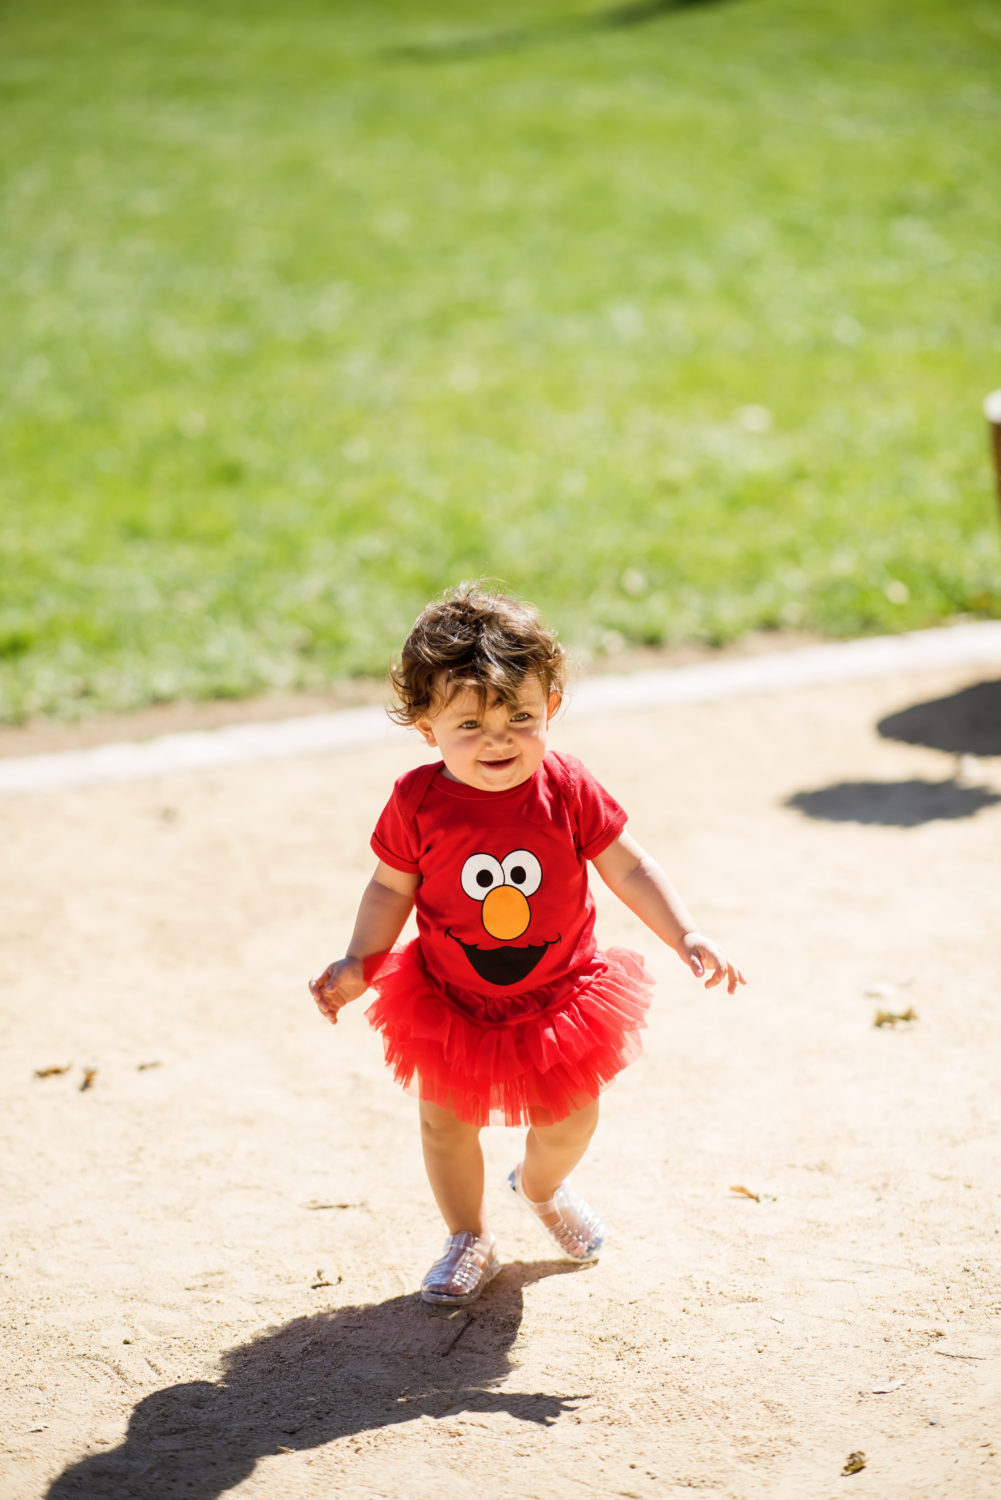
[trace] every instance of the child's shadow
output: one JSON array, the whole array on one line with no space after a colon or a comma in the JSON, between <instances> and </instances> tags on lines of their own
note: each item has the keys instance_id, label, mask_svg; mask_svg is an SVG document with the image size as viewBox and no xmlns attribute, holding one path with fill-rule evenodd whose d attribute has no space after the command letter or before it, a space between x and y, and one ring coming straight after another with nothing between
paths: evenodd
<instances>
[{"instance_id":1,"label":"child's shadow","mask_svg":"<svg viewBox=\"0 0 1001 1500\"><path fill-rule=\"evenodd\" d=\"M250 1476L259 1458L284 1450L312 1449L343 1437L427 1416L438 1417L464 1410L503 1411L520 1420L548 1425L583 1397L495 1391L510 1369L508 1354L521 1324L523 1287L545 1276L581 1270L570 1263L510 1263L473 1308L438 1316L411 1293L379 1304L347 1307L297 1319L225 1354L221 1379L176 1385L144 1397L134 1409L125 1441L112 1451L88 1457L66 1469L52 1484L47 1499L165 1500L182 1494L189 1500L212 1500Z\"/></svg>"}]
</instances>

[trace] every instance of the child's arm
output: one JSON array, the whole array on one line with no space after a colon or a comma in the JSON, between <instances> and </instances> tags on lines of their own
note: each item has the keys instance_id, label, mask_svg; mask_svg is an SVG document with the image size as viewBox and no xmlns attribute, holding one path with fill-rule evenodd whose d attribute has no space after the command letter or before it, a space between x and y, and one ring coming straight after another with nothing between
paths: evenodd
<instances>
[{"instance_id":1,"label":"child's arm","mask_svg":"<svg viewBox=\"0 0 1001 1500\"><path fill-rule=\"evenodd\" d=\"M706 981L706 988L712 988L726 978L728 993L733 994L738 984L747 983L740 970L724 956L718 945L699 933L679 894L659 864L641 848L629 834L624 833L593 860L594 867L607 885L649 928L679 955L697 977L702 977L709 966L714 971Z\"/></svg>"},{"instance_id":2,"label":"child's arm","mask_svg":"<svg viewBox=\"0 0 1001 1500\"><path fill-rule=\"evenodd\" d=\"M343 1006L363 994L368 987L363 960L388 951L397 939L411 911L419 879L418 875L401 872L380 861L362 897L346 956L329 964L323 972L310 980L309 987L319 1009L335 1025L338 1013Z\"/></svg>"}]
</instances>

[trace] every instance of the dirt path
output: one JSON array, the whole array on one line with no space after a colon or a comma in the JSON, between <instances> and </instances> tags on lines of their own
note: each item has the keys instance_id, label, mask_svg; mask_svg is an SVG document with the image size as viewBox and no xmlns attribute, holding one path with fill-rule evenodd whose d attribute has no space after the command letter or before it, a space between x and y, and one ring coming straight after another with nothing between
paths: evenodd
<instances>
[{"instance_id":1,"label":"dirt path","mask_svg":"<svg viewBox=\"0 0 1001 1500\"><path fill-rule=\"evenodd\" d=\"M557 1495L680 1496L985 1500L1001 1491L998 1158L1001 1117L1001 1012L996 1004L1001 860L1001 683L998 671L949 671L565 724L554 742L581 755L630 809L634 833L663 859L706 927L724 937L754 982L739 999L707 997L623 909L599 892L601 938L643 946L662 982L644 1056L606 1095L602 1131L578 1179L610 1222L609 1248L595 1269L551 1260L547 1241L500 1185L519 1148L515 1132L487 1133L496 1232L508 1267L472 1312L435 1318L412 1295L441 1238L421 1172L413 1105L392 1087L358 1005L333 1031L314 1012L303 982L342 942L370 862L366 837L394 776L418 757L407 746L0 802L4 880L0 972L7 1041L3 1051L3 1366L1 1494L4 1498L345 1497L349 1500L540 1500ZM923 743L881 737L876 724L898 713L894 730ZM878 1009L918 1018L876 1028ZM867 1465L851 1478L840 1471L856 1449Z\"/></svg>"}]
</instances>

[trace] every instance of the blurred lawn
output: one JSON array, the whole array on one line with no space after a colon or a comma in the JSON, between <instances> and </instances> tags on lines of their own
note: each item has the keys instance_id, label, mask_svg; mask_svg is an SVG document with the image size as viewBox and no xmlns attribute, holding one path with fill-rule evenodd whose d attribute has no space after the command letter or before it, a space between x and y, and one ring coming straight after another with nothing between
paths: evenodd
<instances>
[{"instance_id":1,"label":"blurred lawn","mask_svg":"<svg viewBox=\"0 0 1001 1500\"><path fill-rule=\"evenodd\" d=\"M490 573L541 604L567 641L591 653L626 642L727 641L752 628L789 627L835 635L923 626L958 614L1001 614L999 548L980 399L1001 381L1001 11L993 0L754 0L614 7L610 0L285 0L40 0L0 6L0 362L5 400L0 424L0 718L318 685L333 675L380 672L425 598L460 577Z\"/></svg>"}]
</instances>

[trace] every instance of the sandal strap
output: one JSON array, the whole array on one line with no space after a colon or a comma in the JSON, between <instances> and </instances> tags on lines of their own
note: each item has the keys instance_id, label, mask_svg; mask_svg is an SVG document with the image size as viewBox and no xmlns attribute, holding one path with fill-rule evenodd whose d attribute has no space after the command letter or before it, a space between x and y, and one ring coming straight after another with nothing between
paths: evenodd
<instances>
[{"instance_id":1,"label":"sandal strap","mask_svg":"<svg viewBox=\"0 0 1001 1500\"><path fill-rule=\"evenodd\" d=\"M492 1237L478 1237L471 1232L464 1231L449 1236L445 1242L442 1255L432 1266L422 1282L422 1294L424 1300L461 1305L474 1300L500 1269Z\"/></svg>"},{"instance_id":2,"label":"sandal strap","mask_svg":"<svg viewBox=\"0 0 1001 1500\"><path fill-rule=\"evenodd\" d=\"M588 1204L573 1191L567 1178L560 1184L552 1200L546 1203L537 1203L527 1197L521 1185L521 1162L509 1174L509 1182L514 1191L542 1222L542 1215L555 1214L556 1222L543 1225L564 1252L573 1259L581 1261L595 1259L603 1246L605 1230L601 1219Z\"/></svg>"},{"instance_id":3,"label":"sandal strap","mask_svg":"<svg viewBox=\"0 0 1001 1500\"><path fill-rule=\"evenodd\" d=\"M544 1202L537 1202L528 1198L521 1184L522 1163L520 1163L514 1168L515 1190L520 1198L539 1215L547 1213L559 1212L555 1199Z\"/></svg>"}]
</instances>

